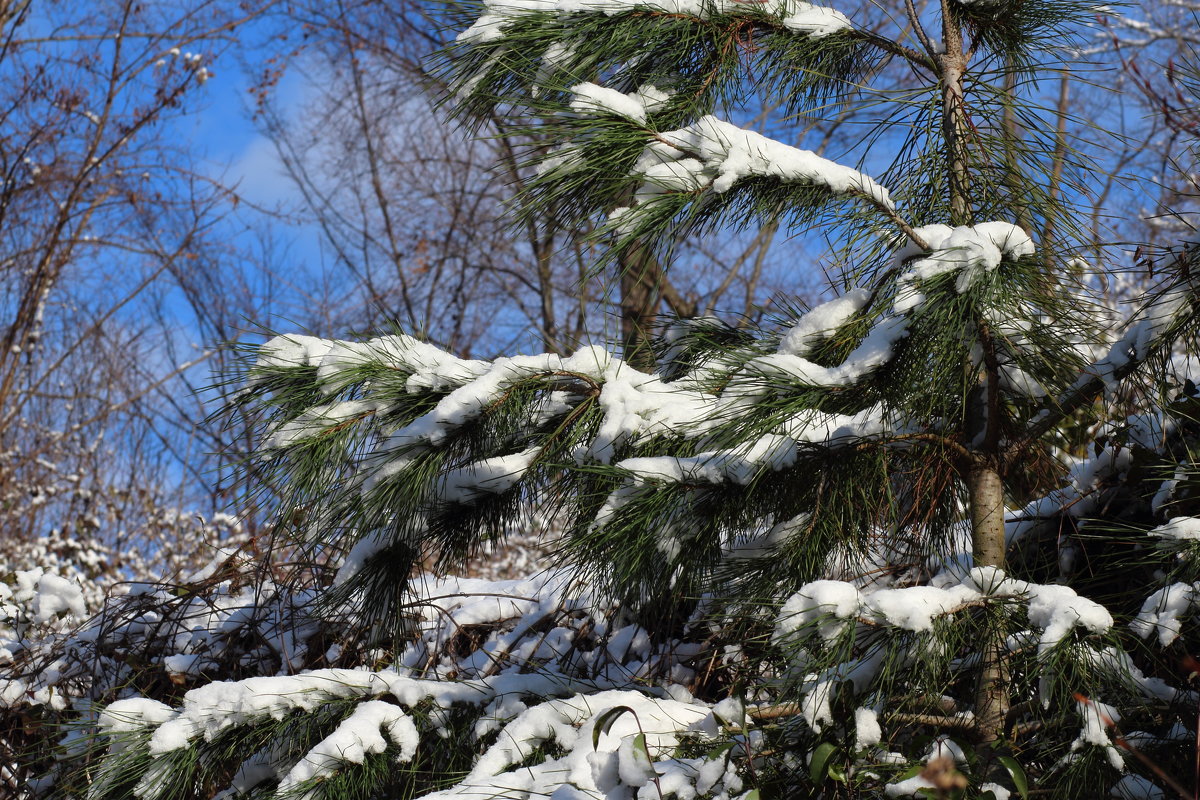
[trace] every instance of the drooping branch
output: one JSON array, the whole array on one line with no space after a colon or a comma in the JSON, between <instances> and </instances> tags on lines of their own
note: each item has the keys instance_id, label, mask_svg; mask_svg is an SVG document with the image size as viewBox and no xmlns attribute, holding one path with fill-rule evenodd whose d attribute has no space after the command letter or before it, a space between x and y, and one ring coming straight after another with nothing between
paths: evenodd
<instances>
[{"instance_id":1,"label":"drooping branch","mask_svg":"<svg viewBox=\"0 0 1200 800\"><path fill-rule=\"evenodd\" d=\"M1006 463L1015 462L1047 434L1072 415L1096 402L1108 388L1129 378L1149 361L1167 350L1174 344L1175 333L1191 324L1200 314L1200 297L1190 284L1188 265L1198 255L1193 246L1177 257L1176 266L1182 277L1177 280L1177 285L1162 292L1145 305L1127 326L1122 336L1113 344L1105 357L1083 369L1073 386L1060 396L1050 399L1026 427L1022 434L1004 449L1003 459Z\"/></svg>"}]
</instances>

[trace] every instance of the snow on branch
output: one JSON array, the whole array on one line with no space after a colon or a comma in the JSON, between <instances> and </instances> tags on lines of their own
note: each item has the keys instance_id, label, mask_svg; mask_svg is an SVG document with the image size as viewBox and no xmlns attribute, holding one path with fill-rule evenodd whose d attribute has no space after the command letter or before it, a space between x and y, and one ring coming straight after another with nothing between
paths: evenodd
<instances>
[{"instance_id":1,"label":"snow on branch","mask_svg":"<svg viewBox=\"0 0 1200 800\"><path fill-rule=\"evenodd\" d=\"M458 35L457 42L484 43L500 39L513 21L525 15L552 13L564 15L575 14L591 14L609 16L638 12L687 17L704 20L720 16L748 16L771 17L784 29L814 37L825 36L852 28L850 20L839 11L796 0L775 0L759 4L748 4L739 0L485 0L483 13L472 26Z\"/></svg>"},{"instance_id":2,"label":"snow on branch","mask_svg":"<svg viewBox=\"0 0 1200 800\"><path fill-rule=\"evenodd\" d=\"M402 375L406 393L416 394L436 385L442 393L429 410L377 437L361 457L362 491L370 493L409 469L420 452L444 447L465 427L481 419L521 383L542 380L573 381L577 386L551 391L524 424L526 438L550 420L567 418L587 399L595 403L600 416L591 439L572 450L576 462L609 464L618 450L654 436L669 435L698 439L761 394L757 370L737 372L723 393L713 394L687 379L667 383L659 376L643 373L598 348L586 348L567 358L551 354L498 359L492 363L476 362L467 371L454 359L441 361L452 373L424 372L432 362L427 347L405 337L384 337L357 344L335 343L325 348L309 344L288 354L304 359L298 366L315 366L323 386L337 385L337 369L357 370L368 359L378 359ZM792 420L785 430L759 437L736 448L704 452L692 457L646 457L622 460L614 466L641 482L649 478L672 480L699 479L715 483L727 480L745 484L761 469L779 469L794 463L799 445L836 446L879 436L892 429L873 407L855 415L817 413ZM483 458L443 472L437 480L435 496L449 502L471 502L483 493L504 493L520 480L540 455L536 443L511 453ZM265 454L298 445L346 422L362 423L386 413L395 399L346 400L319 405L278 423L267 440ZM285 338L268 343L256 369L277 369L289 347Z\"/></svg>"},{"instance_id":3,"label":"snow on branch","mask_svg":"<svg viewBox=\"0 0 1200 800\"><path fill-rule=\"evenodd\" d=\"M954 289L960 294L966 292L985 274L998 268L1004 259L1015 260L1034 253L1034 244L1028 233L1016 225L1005 222L993 221L970 226L952 227L940 224L928 225L917 229L919 236L927 242L927 247L911 245L897 256L898 261L904 262L923 251L928 251L907 264L907 269L901 276L902 292L918 283L948 273L958 273Z\"/></svg>"},{"instance_id":4,"label":"snow on branch","mask_svg":"<svg viewBox=\"0 0 1200 800\"><path fill-rule=\"evenodd\" d=\"M894 257L895 268L901 271L891 312L877 319L861 342L839 363L828 367L817 364L805 358L818 342L829 337L870 301L873 293L863 288L856 288L806 313L784 337L777 353L752 360L746 368L795 380L805 385L827 387L846 387L862 381L892 361L897 345L908 333L909 318L927 302L921 286L926 282L944 274L956 274L955 291L961 295L969 290L981 276L998 268L1004 259L1014 260L1034 252L1033 244L1027 233L1017 226L1002 222L988 222L973 227L925 226L914 230L917 238L929 242L930 248L920 248L912 242Z\"/></svg>"},{"instance_id":5,"label":"snow on branch","mask_svg":"<svg viewBox=\"0 0 1200 800\"><path fill-rule=\"evenodd\" d=\"M1152 634L1156 635L1160 645L1164 647L1170 646L1182 633L1184 616L1190 613L1200 602L1200 584L1178 582L1157 590L1145 600L1140 611L1130 623L1130 629L1144 639L1149 638Z\"/></svg>"},{"instance_id":6,"label":"snow on branch","mask_svg":"<svg viewBox=\"0 0 1200 800\"><path fill-rule=\"evenodd\" d=\"M442 466L429 498L454 503L473 503L483 495L509 492L556 445L549 431L589 410L596 423L563 454L578 464L614 465L630 486L649 482L750 483L756 474L793 466L802 448L835 448L904 434L907 424L871 401L851 410L825 412L814 406L803 413L790 413L753 436L716 448L706 443L711 433L735 417L756 414L781 388L846 390L870 381L897 358L914 316L924 307L926 284L938 277L955 273L954 292L964 293L1003 262L1032 253L1030 237L1014 224L992 222L970 227L925 226L915 232L935 245L924 251L911 244L895 255L896 289L887 312L872 308L876 293L858 287L805 313L783 336L775 353L730 360L731 368L715 364L673 381L637 370L599 347L585 348L568 357L547 354L501 358L491 362L461 360L408 336L382 337L359 343L318 341L300 337L279 337L264 345L251 375L251 385L263 388L270 376L302 367L313 371L317 388L331 398L274 421L263 455L357 427L373 431L354 450L363 496L391 485L419 466L421 455L455 446L461 435L525 389L533 392L501 450L474 450L477 456ZM616 456L661 435L696 442L696 451L685 455L629 454L623 459ZM835 363L813 353L835 333L866 321L870 325ZM863 185L870 180L835 164L840 185ZM406 399L421 398L410 416L396 415ZM344 397L341 390L361 384L361 388ZM733 157L747 163L746 150Z\"/></svg>"},{"instance_id":7,"label":"snow on branch","mask_svg":"<svg viewBox=\"0 0 1200 800\"><path fill-rule=\"evenodd\" d=\"M206 773L214 791L225 788L223 796L269 789L273 796L322 797L330 779L341 773L361 778L370 759L421 763L424 769L462 776L456 781L431 783L420 795L429 798L492 796L504 790L547 795L566 783L587 793L629 797L645 786L688 795L736 796L741 787L740 768L721 751L704 756L729 720L737 719L735 700L714 705L695 699L683 684L696 676L684 663L703 649L695 642L655 642L637 624L620 624L592 599L569 593L565 574L543 574L527 580L493 581L459 578L427 579L415 593L418 632L390 668L318 669L305 673L213 682L191 690L171 705L140 697L117 700L100 709L97 728L110 757L96 784L106 790L128 783L138 800L164 798L179 779L193 779L188 751L217 745L244 759L236 771L223 768ZM468 627L482 636L464 653L455 643ZM683 742L705 745L691 758L679 754ZM530 755L545 746L554 753L530 763ZM443 766L447 752L455 757L455 767ZM645 685L630 687L631 675Z\"/></svg>"},{"instance_id":8,"label":"snow on branch","mask_svg":"<svg viewBox=\"0 0 1200 800\"><path fill-rule=\"evenodd\" d=\"M641 84L635 91L624 92L589 82L571 85L568 105L572 113L562 117L569 130L568 136L539 159L535 191L546 198L570 195L606 213L613 229L642 239L664 226L697 225L711 217L729 213L765 217L793 212L803 217L820 209L831 196L863 200L923 251L931 246L901 217L888 189L858 170L732 124L709 113L678 129L662 131L651 116L674 109L676 97L652 84ZM611 144L632 162L623 176L612 172L612 160L597 143ZM617 187L601 201L588 187L610 184Z\"/></svg>"},{"instance_id":9,"label":"snow on branch","mask_svg":"<svg viewBox=\"0 0 1200 800\"><path fill-rule=\"evenodd\" d=\"M1051 398L1044 409L1030 422L1023 437L1014 443L1011 451L1014 457L1019 457L1030 443L1043 436L1062 420L1116 386L1172 347L1183 333L1195 326L1200 309L1196 288L1190 276L1191 265L1196 259L1197 251L1190 245L1169 267L1178 274L1167 287L1150 297L1129 320L1104 357L1083 368L1072 386L1058 397Z\"/></svg>"},{"instance_id":10,"label":"snow on branch","mask_svg":"<svg viewBox=\"0 0 1200 800\"><path fill-rule=\"evenodd\" d=\"M283 796L295 795L306 800L315 800L319 793L302 790L305 784L329 777L345 764L362 764L368 754L380 754L387 750L390 742L400 749L396 759L400 763L410 762L416 753L419 741L419 734L412 718L396 705L378 700L370 700L357 705L353 713L339 724L336 730L307 752L278 783L277 794Z\"/></svg>"},{"instance_id":11,"label":"snow on branch","mask_svg":"<svg viewBox=\"0 0 1200 800\"><path fill-rule=\"evenodd\" d=\"M376 338L363 342L324 339L305 335L287 334L272 338L258 349L251 385L272 368L314 367L325 392L335 392L337 381L344 379L347 371L372 361L384 360L402 367L408 373L407 386L410 390L440 388L469 380L489 365L484 361L460 359L435 346L403 334Z\"/></svg>"},{"instance_id":12,"label":"snow on branch","mask_svg":"<svg viewBox=\"0 0 1200 800\"><path fill-rule=\"evenodd\" d=\"M887 189L863 173L819 156L812 152L790 146L707 115L687 127L656 134L635 164L631 175L642 183L634 198L636 204L633 209L618 209L609 216L619 218L638 212L638 208L666 195L710 190L715 194L725 194L738 182L748 178L772 178L784 182L824 187L834 194L861 197L890 214L895 214L895 206Z\"/></svg>"},{"instance_id":13,"label":"snow on branch","mask_svg":"<svg viewBox=\"0 0 1200 800\"><path fill-rule=\"evenodd\" d=\"M589 82L574 85L571 89L573 97L569 108L584 114L611 114L624 117L641 124L646 124L648 114L658 110L668 101L671 95L652 86L640 87L635 93L624 93Z\"/></svg>"},{"instance_id":14,"label":"snow on branch","mask_svg":"<svg viewBox=\"0 0 1200 800\"><path fill-rule=\"evenodd\" d=\"M957 578L951 573L944 573L930 585L893 588L868 587L861 590L851 582L821 580L805 585L785 603L777 619L774 637L776 642L786 641L801 632L817 631L823 639L837 638L851 619L861 619L871 624L888 626L917 633L932 631L937 618L953 614L986 601L1020 605L1034 628L1040 630L1039 649L1043 653L1060 644L1074 628L1082 628L1093 634L1105 633L1113 626L1113 617L1104 607L1065 586L1036 584L1010 578L995 567L974 568L965 576Z\"/></svg>"},{"instance_id":15,"label":"snow on branch","mask_svg":"<svg viewBox=\"0 0 1200 800\"><path fill-rule=\"evenodd\" d=\"M1072 659L1082 659L1089 669L1124 678L1145 700L1171 702L1182 694L1161 679L1144 675L1125 652L1110 643L1114 618L1107 608L1063 585L1035 583L1014 579L992 566L964 571L952 567L935 574L927 585L895 587L866 575L853 580L818 580L807 583L788 599L777 615L772 642L797 652L829 654L826 659L799 662L805 666L797 677L805 697L794 707L812 728L818 731L835 721L831 705L836 688L847 682L854 695L865 698L892 693L882 663L917 664L929 642L942 635L937 625L964 625L962 618L951 623L950 617L984 606L1002 611L1007 620L1006 659L1027 651L1041 667L1035 702L1047 709L1054 697L1077 691L1073 676L1061 666ZM938 704L937 714L886 713L880 721L889 727L913 722L971 731L977 726L976 711L952 701ZM1144 611L1133 629L1146 637L1157 620ZM1187 599L1164 604L1157 594L1146 605L1166 605L1169 613L1181 614ZM1177 635L1178 624L1173 616L1162 638L1165 643ZM1077 746L1112 744L1105 738L1086 739Z\"/></svg>"}]
</instances>

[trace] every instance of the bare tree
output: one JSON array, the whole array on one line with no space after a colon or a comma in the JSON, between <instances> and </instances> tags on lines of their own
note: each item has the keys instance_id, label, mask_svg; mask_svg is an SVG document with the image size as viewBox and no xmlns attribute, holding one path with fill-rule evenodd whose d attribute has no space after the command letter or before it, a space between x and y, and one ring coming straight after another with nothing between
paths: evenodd
<instances>
[{"instance_id":1,"label":"bare tree","mask_svg":"<svg viewBox=\"0 0 1200 800\"><path fill-rule=\"evenodd\" d=\"M215 327L203 318L221 308L228 317L243 299L230 290L232 259L211 273L223 218L230 210L227 192L190 168L191 157L173 145L170 125L199 99L216 55L230 44L242 25L262 13L265 3L233 4L202 0L181 5L145 4L131 0L35 5L28 1L0 3L0 518L8 548L51 532L80 537L101 536L116 548L107 568L117 577L130 562L129 549L175 555L185 549L172 541L199 530L177 512L196 498L192 469L200 469L200 459L178 451L189 436L181 409L166 402L184 392L180 377L211 357Z\"/></svg>"}]
</instances>

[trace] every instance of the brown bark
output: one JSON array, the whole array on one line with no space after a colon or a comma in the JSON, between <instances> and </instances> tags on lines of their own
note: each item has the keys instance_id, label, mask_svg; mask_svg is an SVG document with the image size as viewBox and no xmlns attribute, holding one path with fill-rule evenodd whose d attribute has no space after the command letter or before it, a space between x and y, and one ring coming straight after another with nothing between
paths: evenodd
<instances>
[{"instance_id":1,"label":"brown bark","mask_svg":"<svg viewBox=\"0 0 1200 800\"><path fill-rule=\"evenodd\" d=\"M969 499L969 510L972 526L973 554L976 565L1005 568L1003 484L997 469L980 463L972 468L967 477L967 484Z\"/></svg>"},{"instance_id":2,"label":"brown bark","mask_svg":"<svg viewBox=\"0 0 1200 800\"><path fill-rule=\"evenodd\" d=\"M643 371L652 371L655 363L651 342L651 330L655 319L659 296L657 281L653 280L656 264L653 254L642 243L636 243L622 254L619 265L621 271L620 286L621 333L624 360L632 366Z\"/></svg>"},{"instance_id":3,"label":"brown bark","mask_svg":"<svg viewBox=\"0 0 1200 800\"><path fill-rule=\"evenodd\" d=\"M1000 474L991 466L978 464L968 473L967 480L973 539L973 554L976 565L1005 568L1004 510L1004 490ZM980 669L976 686L974 708L977 740L984 747L1002 737L1010 703L1009 694L1010 677L1006 666L1004 634L1002 630L989 630L982 647ZM981 752L985 757L991 753Z\"/></svg>"},{"instance_id":4,"label":"brown bark","mask_svg":"<svg viewBox=\"0 0 1200 800\"><path fill-rule=\"evenodd\" d=\"M553 275L554 236L550 234L536 238L535 254L537 269L537 280L541 325L541 335L544 349L549 353L563 353L554 302ZM579 291L583 291L582 284Z\"/></svg>"},{"instance_id":5,"label":"brown bark","mask_svg":"<svg viewBox=\"0 0 1200 800\"><path fill-rule=\"evenodd\" d=\"M1007 665L1004 630L988 628L982 645L979 672L974 695L975 735L980 748L982 763L986 765L992 753L990 745L1003 737L1010 704L1010 677ZM1000 474L992 464L977 462L967 474L969 513L972 527L973 555L976 566L1005 567L1004 485Z\"/></svg>"}]
</instances>

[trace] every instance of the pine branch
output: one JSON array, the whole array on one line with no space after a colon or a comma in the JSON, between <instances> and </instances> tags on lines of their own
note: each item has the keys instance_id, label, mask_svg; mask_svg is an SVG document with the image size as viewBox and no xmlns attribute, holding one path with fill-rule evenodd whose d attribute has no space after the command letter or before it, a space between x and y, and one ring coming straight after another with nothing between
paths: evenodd
<instances>
[{"instance_id":1,"label":"pine branch","mask_svg":"<svg viewBox=\"0 0 1200 800\"><path fill-rule=\"evenodd\" d=\"M1110 387L1131 377L1149 362L1167 352L1177 340L1182 331L1193 326L1200 313L1200 299L1191 287L1190 266L1197 252L1190 247L1176 258L1175 265L1180 274L1173 282L1144 305L1126 326L1124 333L1112 346L1104 358L1083 369L1073 386L1064 393L1048 402L1033 418L1019 437L1005 448L1003 458L1008 464L1017 461L1038 441L1076 412L1093 404Z\"/></svg>"}]
</instances>

